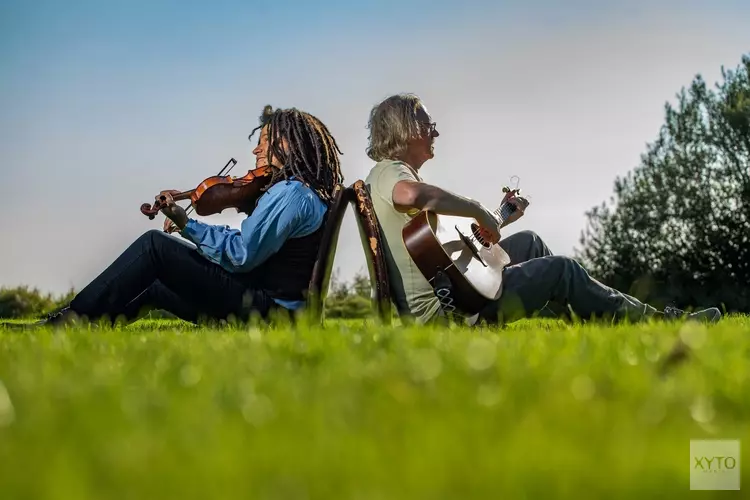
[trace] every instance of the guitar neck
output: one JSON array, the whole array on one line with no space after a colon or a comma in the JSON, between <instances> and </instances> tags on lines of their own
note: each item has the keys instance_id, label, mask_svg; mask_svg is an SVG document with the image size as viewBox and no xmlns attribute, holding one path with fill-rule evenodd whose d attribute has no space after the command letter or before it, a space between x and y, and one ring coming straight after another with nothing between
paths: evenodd
<instances>
[{"instance_id":1,"label":"guitar neck","mask_svg":"<svg viewBox=\"0 0 750 500\"><path fill-rule=\"evenodd\" d=\"M504 226L507 219L517 208L513 205L507 202L503 202L498 209L493 212L499 219L501 223L501 227Z\"/></svg>"}]
</instances>

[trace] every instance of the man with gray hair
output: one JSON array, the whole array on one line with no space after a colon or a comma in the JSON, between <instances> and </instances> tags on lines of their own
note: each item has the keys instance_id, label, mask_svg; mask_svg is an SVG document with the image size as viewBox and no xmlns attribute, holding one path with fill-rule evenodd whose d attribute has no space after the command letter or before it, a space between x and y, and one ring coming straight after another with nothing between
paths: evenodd
<instances>
[{"instance_id":1,"label":"man with gray hair","mask_svg":"<svg viewBox=\"0 0 750 500\"><path fill-rule=\"evenodd\" d=\"M717 322L722 313L715 307L690 314L675 308L666 308L663 313L637 299L606 286L591 277L575 260L562 256L555 256L536 233L524 230L500 241L499 222L493 212L478 202L424 182L418 173L424 164L434 157L434 142L439 133L424 103L415 94L398 94L387 98L372 108L368 123L370 133L367 154L376 163L365 180L384 240L384 250L394 301L401 317L413 317L419 323L427 323L444 315L434 289L411 258L403 242L402 229L419 211L426 210L439 214L475 219L493 243L498 243L510 258L510 263L502 272L503 290L500 299L491 302L478 316L489 323L512 321L549 311L569 308L580 318L605 317L635 321L658 317L670 319L683 317ZM512 222L523 215L524 206L511 195L506 200L518 208L505 224Z\"/></svg>"}]
</instances>

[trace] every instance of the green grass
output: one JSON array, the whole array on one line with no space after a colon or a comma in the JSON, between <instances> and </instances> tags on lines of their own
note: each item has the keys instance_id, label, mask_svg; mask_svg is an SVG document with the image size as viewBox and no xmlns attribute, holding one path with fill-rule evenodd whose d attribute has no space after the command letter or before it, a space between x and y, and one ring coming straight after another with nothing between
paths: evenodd
<instances>
[{"instance_id":1,"label":"green grass","mask_svg":"<svg viewBox=\"0 0 750 500\"><path fill-rule=\"evenodd\" d=\"M192 328L180 323L142 322L124 329L86 328L24 332L0 329L0 499L349 499L353 500L503 498L739 498L750 489L750 465L741 463L744 492L689 491L690 439L740 439L747 457L750 441L750 318L733 316L709 327L659 323L610 327L527 321L499 330L385 328L357 321L330 322L326 328ZM689 359L662 377L657 369L678 337L693 347Z\"/></svg>"}]
</instances>

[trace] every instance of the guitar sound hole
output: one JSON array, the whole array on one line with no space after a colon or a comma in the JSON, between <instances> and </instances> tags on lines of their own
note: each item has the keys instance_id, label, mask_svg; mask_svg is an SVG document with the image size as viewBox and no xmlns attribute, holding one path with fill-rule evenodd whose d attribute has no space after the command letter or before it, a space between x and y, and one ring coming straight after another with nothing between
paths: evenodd
<instances>
[{"instance_id":1,"label":"guitar sound hole","mask_svg":"<svg viewBox=\"0 0 750 500\"><path fill-rule=\"evenodd\" d=\"M488 248L490 247L490 243L484 239L481 235L480 231L480 227L475 223L472 223L471 226L472 233L473 235L476 239L484 248Z\"/></svg>"}]
</instances>

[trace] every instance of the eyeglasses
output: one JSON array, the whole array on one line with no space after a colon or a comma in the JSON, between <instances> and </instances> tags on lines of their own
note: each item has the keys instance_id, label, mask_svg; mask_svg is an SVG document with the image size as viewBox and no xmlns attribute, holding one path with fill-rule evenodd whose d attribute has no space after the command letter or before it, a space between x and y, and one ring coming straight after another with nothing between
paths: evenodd
<instances>
[{"instance_id":1,"label":"eyeglasses","mask_svg":"<svg viewBox=\"0 0 750 500\"><path fill-rule=\"evenodd\" d=\"M429 134L433 134L435 132L436 128L436 122L427 123L423 122L419 122L422 127L426 127Z\"/></svg>"}]
</instances>

